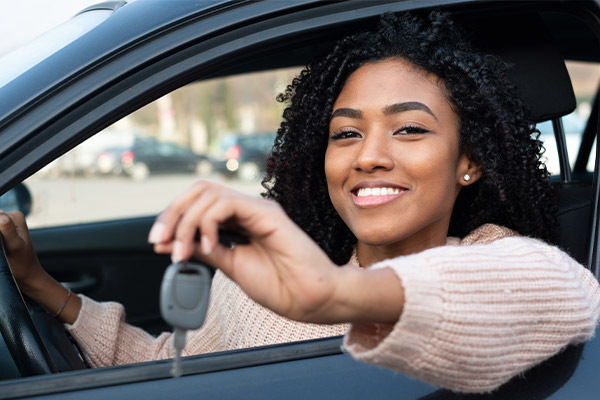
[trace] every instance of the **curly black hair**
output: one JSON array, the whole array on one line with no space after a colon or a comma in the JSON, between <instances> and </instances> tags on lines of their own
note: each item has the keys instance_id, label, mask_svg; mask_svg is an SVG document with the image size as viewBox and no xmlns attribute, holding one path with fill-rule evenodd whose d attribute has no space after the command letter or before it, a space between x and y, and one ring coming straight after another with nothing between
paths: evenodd
<instances>
[{"instance_id":1,"label":"curly black hair","mask_svg":"<svg viewBox=\"0 0 600 400\"><path fill-rule=\"evenodd\" d=\"M479 51L470 44L465 33L443 12L433 11L426 15L406 13L384 15L375 27L348 36L338 41L329 53L308 65L277 99L287 103L272 153L267 163L267 173L262 183L266 191L263 195L279 202L291 218L312 237L337 265L348 262L357 240L335 210L329 198L324 169L324 160L328 139L328 128L333 105L350 74L366 63L392 58L402 58L443 80L446 94L460 120L460 147L482 171L482 176L477 182L462 189L455 203L448 234L461 237L484 223L494 223L513 229L521 234L554 242L557 236L556 211L556 194L549 181L549 174L540 159L542 147L534 124L527 120L525 107L516 94L516 90L507 77L508 65L496 57Z\"/></svg>"}]
</instances>

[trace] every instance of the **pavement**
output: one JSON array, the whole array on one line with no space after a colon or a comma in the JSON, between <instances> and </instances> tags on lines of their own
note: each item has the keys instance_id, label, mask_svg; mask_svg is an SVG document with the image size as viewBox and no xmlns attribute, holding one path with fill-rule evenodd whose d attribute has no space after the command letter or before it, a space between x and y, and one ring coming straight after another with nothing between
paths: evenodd
<instances>
[{"instance_id":1,"label":"pavement","mask_svg":"<svg viewBox=\"0 0 600 400\"><path fill-rule=\"evenodd\" d=\"M136 182L124 176L106 177L97 176L89 177L75 176L54 178L33 176L24 182L31 192L33 200L32 212L27 219L30 228L64 225L141 216L157 215L178 195L183 192L200 178L192 174L151 176L142 182ZM204 179L226 185L247 194L257 196L263 191L259 181L248 183L224 178L216 173Z\"/></svg>"}]
</instances>

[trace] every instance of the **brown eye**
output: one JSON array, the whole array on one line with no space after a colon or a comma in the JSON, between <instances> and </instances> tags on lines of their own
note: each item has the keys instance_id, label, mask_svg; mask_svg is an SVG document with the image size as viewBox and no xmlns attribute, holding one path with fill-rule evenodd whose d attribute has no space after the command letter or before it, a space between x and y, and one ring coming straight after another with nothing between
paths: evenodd
<instances>
[{"instance_id":1,"label":"brown eye","mask_svg":"<svg viewBox=\"0 0 600 400\"><path fill-rule=\"evenodd\" d=\"M428 130L418 126L410 125L402 128L396 131L394 134L404 135L408 135L425 134L430 132Z\"/></svg>"},{"instance_id":2,"label":"brown eye","mask_svg":"<svg viewBox=\"0 0 600 400\"><path fill-rule=\"evenodd\" d=\"M352 138L360 137L359 133L354 131L346 130L347 131L343 131L333 134L331 138L332 140L336 140Z\"/></svg>"}]
</instances>

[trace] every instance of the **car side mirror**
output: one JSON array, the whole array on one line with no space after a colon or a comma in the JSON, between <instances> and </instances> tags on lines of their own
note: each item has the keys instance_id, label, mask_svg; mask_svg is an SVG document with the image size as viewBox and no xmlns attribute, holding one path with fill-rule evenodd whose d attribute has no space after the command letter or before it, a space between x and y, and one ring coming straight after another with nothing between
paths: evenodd
<instances>
[{"instance_id":1,"label":"car side mirror","mask_svg":"<svg viewBox=\"0 0 600 400\"><path fill-rule=\"evenodd\" d=\"M18 211L22 212L25 216L29 215L32 209L32 197L30 192L26 185L22 183L20 183L0 196L0 209L6 211L4 212Z\"/></svg>"}]
</instances>

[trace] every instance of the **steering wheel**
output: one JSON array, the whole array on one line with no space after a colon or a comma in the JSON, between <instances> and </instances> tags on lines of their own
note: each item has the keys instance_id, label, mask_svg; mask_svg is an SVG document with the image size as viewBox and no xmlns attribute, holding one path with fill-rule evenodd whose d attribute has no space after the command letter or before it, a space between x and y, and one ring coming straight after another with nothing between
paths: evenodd
<instances>
[{"instance_id":1,"label":"steering wheel","mask_svg":"<svg viewBox=\"0 0 600 400\"><path fill-rule=\"evenodd\" d=\"M0 332L21 376L30 376L53 373L68 370L86 368L84 364L75 351L71 343L67 338L64 328L56 319L52 318L54 323L44 324L45 336L50 338L49 342L54 354L51 355L34 323L23 298L17 286L5 255L3 243L0 236ZM37 305L38 315L42 308ZM70 344L65 346L65 339ZM49 317L46 311L41 312ZM58 363L54 361L58 358Z\"/></svg>"}]
</instances>

